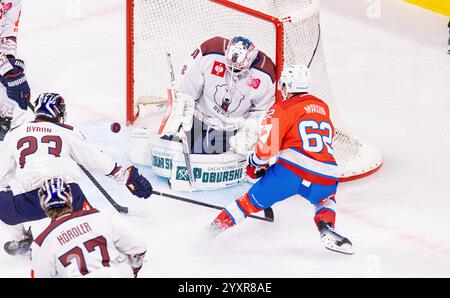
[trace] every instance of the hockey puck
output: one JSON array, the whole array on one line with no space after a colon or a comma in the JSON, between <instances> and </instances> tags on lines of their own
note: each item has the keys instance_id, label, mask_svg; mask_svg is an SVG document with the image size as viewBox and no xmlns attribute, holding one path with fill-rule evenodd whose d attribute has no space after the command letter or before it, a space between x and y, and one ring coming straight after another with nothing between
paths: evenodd
<instances>
[{"instance_id":1,"label":"hockey puck","mask_svg":"<svg viewBox=\"0 0 450 298\"><path fill-rule=\"evenodd\" d=\"M118 123L112 123L111 126L111 131L114 133L116 133L120 132L121 128L120 124Z\"/></svg>"}]
</instances>

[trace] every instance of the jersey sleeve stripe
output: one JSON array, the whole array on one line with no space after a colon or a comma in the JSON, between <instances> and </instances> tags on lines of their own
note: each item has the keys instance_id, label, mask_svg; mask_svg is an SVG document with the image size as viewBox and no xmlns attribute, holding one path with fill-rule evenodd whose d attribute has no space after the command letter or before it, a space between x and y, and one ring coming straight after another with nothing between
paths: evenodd
<instances>
[{"instance_id":1,"label":"jersey sleeve stripe","mask_svg":"<svg viewBox=\"0 0 450 298\"><path fill-rule=\"evenodd\" d=\"M281 151L280 158L306 170L316 174L322 176L333 179L336 179L338 176L338 170L336 165L325 164L325 163L312 159L294 150L290 149L286 149Z\"/></svg>"},{"instance_id":2,"label":"jersey sleeve stripe","mask_svg":"<svg viewBox=\"0 0 450 298\"><path fill-rule=\"evenodd\" d=\"M200 47L202 54L202 56L206 56L211 54L224 55L228 44L229 40L222 37L217 36L204 42Z\"/></svg>"}]
</instances>

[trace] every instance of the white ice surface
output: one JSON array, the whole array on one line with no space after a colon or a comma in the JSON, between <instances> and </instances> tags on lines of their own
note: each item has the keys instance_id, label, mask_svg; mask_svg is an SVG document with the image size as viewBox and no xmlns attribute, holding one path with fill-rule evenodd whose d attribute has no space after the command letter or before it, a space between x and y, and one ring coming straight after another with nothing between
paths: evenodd
<instances>
[{"instance_id":1,"label":"white ice surface","mask_svg":"<svg viewBox=\"0 0 450 298\"><path fill-rule=\"evenodd\" d=\"M313 208L302 198L292 198L274 206L275 223L249 220L212 241L205 238L201 230L218 214L215 210L158 197L145 201L132 197L127 190L107 178L96 177L120 203L138 208L142 215L127 217L148 242L150 254L140 276L151 277L358 277L372 276L393 277L450 277L450 237L447 220L450 213L450 159L448 155L450 148L450 56L446 54L447 28L448 18L397 1L384 1L379 19L369 19L366 14L368 2L355 0L342 1L324 0L321 13L326 55L332 88L344 120L353 132L381 148L386 162L379 172L365 179L339 185L337 228L354 242L356 254L352 256L339 255L323 249L312 220ZM97 144L121 163L128 164L129 129L124 127L119 134L110 133L109 124L115 121L125 123L125 0L76 1L43 0L25 1L19 38L20 54L28 64L27 74L35 96L42 91L54 91L62 93L68 102L69 122L80 127L90 141ZM0 277L29 277L30 263L27 258L11 257L0 251ZM224 205L241 195L249 186L241 185L224 191L187 194L193 198ZM80 184L95 207L108 212L114 211L86 178ZM158 190L169 191L166 182L153 176L150 169L140 168ZM36 233L46 225L45 220L32 224ZM0 229L0 239L9 240L6 230Z\"/></svg>"}]
</instances>

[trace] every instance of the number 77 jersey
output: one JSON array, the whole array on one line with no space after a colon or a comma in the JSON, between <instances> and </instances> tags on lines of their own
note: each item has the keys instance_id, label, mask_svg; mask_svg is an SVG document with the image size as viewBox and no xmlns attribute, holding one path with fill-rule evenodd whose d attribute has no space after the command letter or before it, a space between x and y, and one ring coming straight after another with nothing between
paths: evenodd
<instances>
[{"instance_id":1,"label":"number 77 jersey","mask_svg":"<svg viewBox=\"0 0 450 298\"><path fill-rule=\"evenodd\" d=\"M324 185L330 185L335 184L338 180L338 172L336 161L334 157L333 146L334 128L331 120L328 105L321 100L309 94L302 94L275 104L268 110L265 120L264 119L261 132L256 149L256 156L262 161L266 161L278 154L278 163L282 165L303 179L313 183Z\"/></svg>"}]
</instances>

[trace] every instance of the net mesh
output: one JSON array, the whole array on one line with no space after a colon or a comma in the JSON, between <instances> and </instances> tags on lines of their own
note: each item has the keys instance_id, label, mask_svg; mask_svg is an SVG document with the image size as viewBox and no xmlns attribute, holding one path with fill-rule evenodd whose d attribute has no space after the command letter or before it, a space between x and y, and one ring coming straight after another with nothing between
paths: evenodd
<instances>
[{"instance_id":1,"label":"net mesh","mask_svg":"<svg viewBox=\"0 0 450 298\"><path fill-rule=\"evenodd\" d=\"M350 161L359 154L360 142L347 131L339 114L331 93L320 34L319 5L318 0L234 0L233 2L278 18L284 22L284 41L282 45L277 45L275 26L271 23L238 11L207 0L134 0L134 97L136 104L139 97L165 98L170 81L169 71L165 53L170 50L175 71L177 75L191 53L204 41L215 36L230 38L236 35L241 35L249 38L265 53L275 61L277 46L281 47L285 60L285 64L309 64L312 59L310 67L312 75L312 93L328 103L337 133L334 142L335 155L340 166Z\"/></svg>"}]
</instances>

